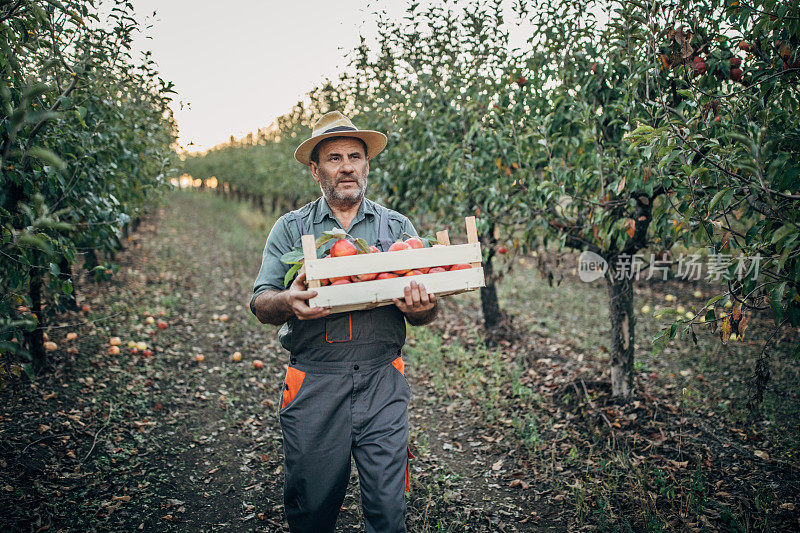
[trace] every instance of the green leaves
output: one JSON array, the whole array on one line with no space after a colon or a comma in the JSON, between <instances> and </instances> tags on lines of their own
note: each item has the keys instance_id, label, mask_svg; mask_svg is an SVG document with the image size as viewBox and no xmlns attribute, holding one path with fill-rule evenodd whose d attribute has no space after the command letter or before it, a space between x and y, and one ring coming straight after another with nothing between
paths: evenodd
<instances>
[{"instance_id":1,"label":"green leaves","mask_svg":"<svg viewBox=\"0 0 800 533\"><path fill-rule=\"evenodd\" d=\"M4 254L0 256L0 284L5 292L23 295L32 288L31 280L43 280L41 297L54 311L75 289L65 278L62 265L71 265L79 251L111 257L118 248L126 225L160 197L174 171L175 157L171 149L176 131L172 116L168 83L160 79L152 63L137 65L130 61L132 37L139 27L132 15L133 6L123 3L116 7L116 14L101 24L86 25L85 18L99 23L95 3L80 0L29 2L3 8L5 32L0 44L4 75L0 83L0 128L4 132L0 178L0 214L3 224L0 236ZM95 260L86 266L98 279L110 276L117 267L111 263L100 267ZM27 326L3 320L13 316L0 305L0 323L10 324L9 338Z\"/></svg>"},{"instance_id":2,"label":"green leaves","mask_svg":"<svg viewBox=\"0 0 800 533\"><path fill-rule=\"evenodd\" d=\"M354 242L358 250L359 250L363 253L370 253L370 246L367 241L361 238L356 238Z\"/></svg>"},{"instance_id":3,"label":"green leaves","mask_svg":"<svg viewBox=\"0 0 800 533\"><path fill-rule=\"evenodd\" d=\"M302 249L298 248L285 253L281 257L281 262L288 264L295 264L302 263L304 259L304 255Z\"/></svg>"},{"instance_id":4,"label":"green leaves","mask_svg":"<svg viewBox=\"0 0 800 533\"><path fill-rule=\"evenodd\" d=\"M769 293L769 300L770 308L772 309L774 321L776 325L782 321L784 313L784 309L782 304L784 292L786 288L787 282L783 282L774 286Z\"/></svg>"},{"instance_id":5,"label":"green leaves","mask_svg":"<svg viewBox=\"0 0 800 533\"><path fill-rule=\"evenodd\" d=\"M317 238L316 243L316 248L319 249L331 240L336 240L348 237L348 234L343 230L339 228L334 229L323 232L321 236Z\"/></svg>"},{"instance_id":6,"label":"green leaves","mask_svg":"<svg viewBox=\"0 0 800 533\"><path fill-rule=\"evenodd\" d=\"M53 165L56 169L61 170L66 169L66 164L53 152L46 148L38 147L34 147L28 150L28 155L34 158L38 159L47 164Z\"/></svg>"},{"instance_id":7,"label":"green leaves","mask_svg":"<svg viewBox=\"0 0 800 533\"><path fill-rule=\"evenodd\" d=\"M299 261L301 262L294 263L292 267L286 272L284 279L284 287L288 287L294 278L297 272L301 269L303 265L303 261Z\"/></svg>"}]
</instances>

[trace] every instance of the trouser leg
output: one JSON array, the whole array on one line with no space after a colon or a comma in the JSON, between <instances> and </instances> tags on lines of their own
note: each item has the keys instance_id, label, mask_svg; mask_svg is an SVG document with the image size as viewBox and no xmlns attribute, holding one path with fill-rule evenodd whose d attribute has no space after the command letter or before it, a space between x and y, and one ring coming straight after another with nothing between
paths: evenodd
<instances>
[{"instance_id":1,"label":"trouser leg","mask_svg":"<svg viewBox=\"0 0 800 533\"><path fill-rule=\"evenodd\" d=\"M299 391L292 401L279 411L282 431L285 462L284 502L290 530L294 533L316 533L333 532L338 514L344 498L350 474L351 434L350 394L352 390L352 380L349 376L325 374L307 374Z\"/></svg>"},{"instance_id":2,"label":"trouser leg","mask_svg":"<svg viewBox=\"0 0 800 533\"><path fill-rule=\"evenodd\" d=\"M367 533L387 533L406 532L405 519L406 503L404 493L407 462L408 428L407 408L410 397L410 391L403 375L392 365L388 365L370 374L356 377L356 399L354 413L354 443L352 452L358 471ZM358 378L364 379L362 391L358 385Z\"/></svg>"}]
</instances>

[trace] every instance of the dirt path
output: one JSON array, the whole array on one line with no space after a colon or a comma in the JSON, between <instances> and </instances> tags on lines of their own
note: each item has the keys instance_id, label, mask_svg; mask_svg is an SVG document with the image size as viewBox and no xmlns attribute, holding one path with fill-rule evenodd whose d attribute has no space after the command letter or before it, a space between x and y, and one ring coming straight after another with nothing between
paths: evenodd
<instances>
[{"instance_id":1,"label":"dirt path","mask_svg":"<svg viewBox=\"0 0 800 533\"><path fill-rule=\"evenodd\" d=\"M56 372L39 380L32 389L20 387L4 391L2 468L12 473L0 495L2 508L18 510L0 517L0 530L56 529L90 531L286 531L282 505L282 451L276 404L288 357L277 344L275 327L260 325L246 307L266 233L245 209L207 195L174 194L167 205L149 218L116 261L122 268L110 283L96 285L84 280L78 286L79 295L92 306L92 312L73 315L49 331L61 348L53 354ZM478 421L460 419L458 408L448 408L413 368L408 374L414 396L410 409L413 459L407 524L410 531L529 531L557 525L540 521L548 514L529 492L511 486L496 464L515 461L504 446L490 446ZM354 471L336 530L361 531L361 512ZM155 354L151 357L128 353L127 341L144 340ZM119 336L123 342L121 355L107 355L109 336ZM168 323L164 331L147 322L147 315ZM62 340L67 331L80 331L74 345ZM245 356L240 364L230 360L236 350ZM264 361L263 370L253 370L253 359ZM13 417L24 406L25 417ZM72 345L78 353L64 353Z\"/></svg>"}]
</instances>

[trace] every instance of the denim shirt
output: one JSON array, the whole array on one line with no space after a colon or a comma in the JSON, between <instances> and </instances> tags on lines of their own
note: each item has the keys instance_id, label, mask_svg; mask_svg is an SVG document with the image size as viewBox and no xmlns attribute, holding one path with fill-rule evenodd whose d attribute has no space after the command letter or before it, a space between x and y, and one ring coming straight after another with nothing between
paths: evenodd
<instances>
[{"instance_id":1,"label":"denim shirt","mask_svg":"<svg viewBox=\"0 0 800 533\"><path fill-rule=\"evenodd\" d=\"M282 327L279 335L282 345L293 354L306 350L314 351L314 359L329 360L343 356L342 350L355 349L360 353L351 355L356 359L370 358L363 350L369 345L390 344L398 349L402 346L405 336L405 323L401 312L392 305L365 311L358 311L342 315L331 315L322 319L307 321L300 321L293 317ZM251 312L255 313L253 304L257 295L266 290L284 291L284 276L291 266L282 262L281 257L284 253L301 247L301 233L294 220L287 213L278 219L270 232L263 252L261 268L255 280L250 305ZM378 204L364 197L349 228L342 228L354 238L362 238L372 246L378 243L380 214ZM324 198L320 198L298 209L300 216L317 238L322 232L342 227ZM417 236L416 229L406 216L388 209L388 226L390 240L405 239L404 235ZM346 316L350 338L343 341L341 328L334 329L334 324L340 324ZM327 339L330 344L333 337L337 337L337 354L333 354L323 341ZM392 330L381 331L388 318L394 325ZM322 252L334 243L332 239L318 253ZM398 319L402 325L402 332L394 330L399 330ZM381 315L381 319L375 321L376 315ZM320 346L316 346L318 336Z\"/></svg>"}]
</instances>

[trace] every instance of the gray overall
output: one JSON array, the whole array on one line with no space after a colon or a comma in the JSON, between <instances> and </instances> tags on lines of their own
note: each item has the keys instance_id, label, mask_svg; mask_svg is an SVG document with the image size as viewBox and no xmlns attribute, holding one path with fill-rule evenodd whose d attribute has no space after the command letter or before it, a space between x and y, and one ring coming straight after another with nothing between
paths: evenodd
<instances>
[{"instance_id":1,"label":"gray overall","mask_svg":"<svg viewBox=\"0 0 800 533\"><path fill-rule=\"evenodd\" d=\"M292 353L282 392L279 412L285 458L284 502L290 530L297 533L333 532L349 479L352 455L359 473L361 499L368 533L406 532L404 487L408 491L408 424L407 409L410 395L400 351L405 341L405 318L395 305L370 310L336 314L318 320L302 321L292 318L288 334L283 335L280 342ZM379 242L374 244L384 251L390 246L386 208L381 208ZM310 233L295 210L292 214L302 234Z\"/></svg>"}]
</instances>

